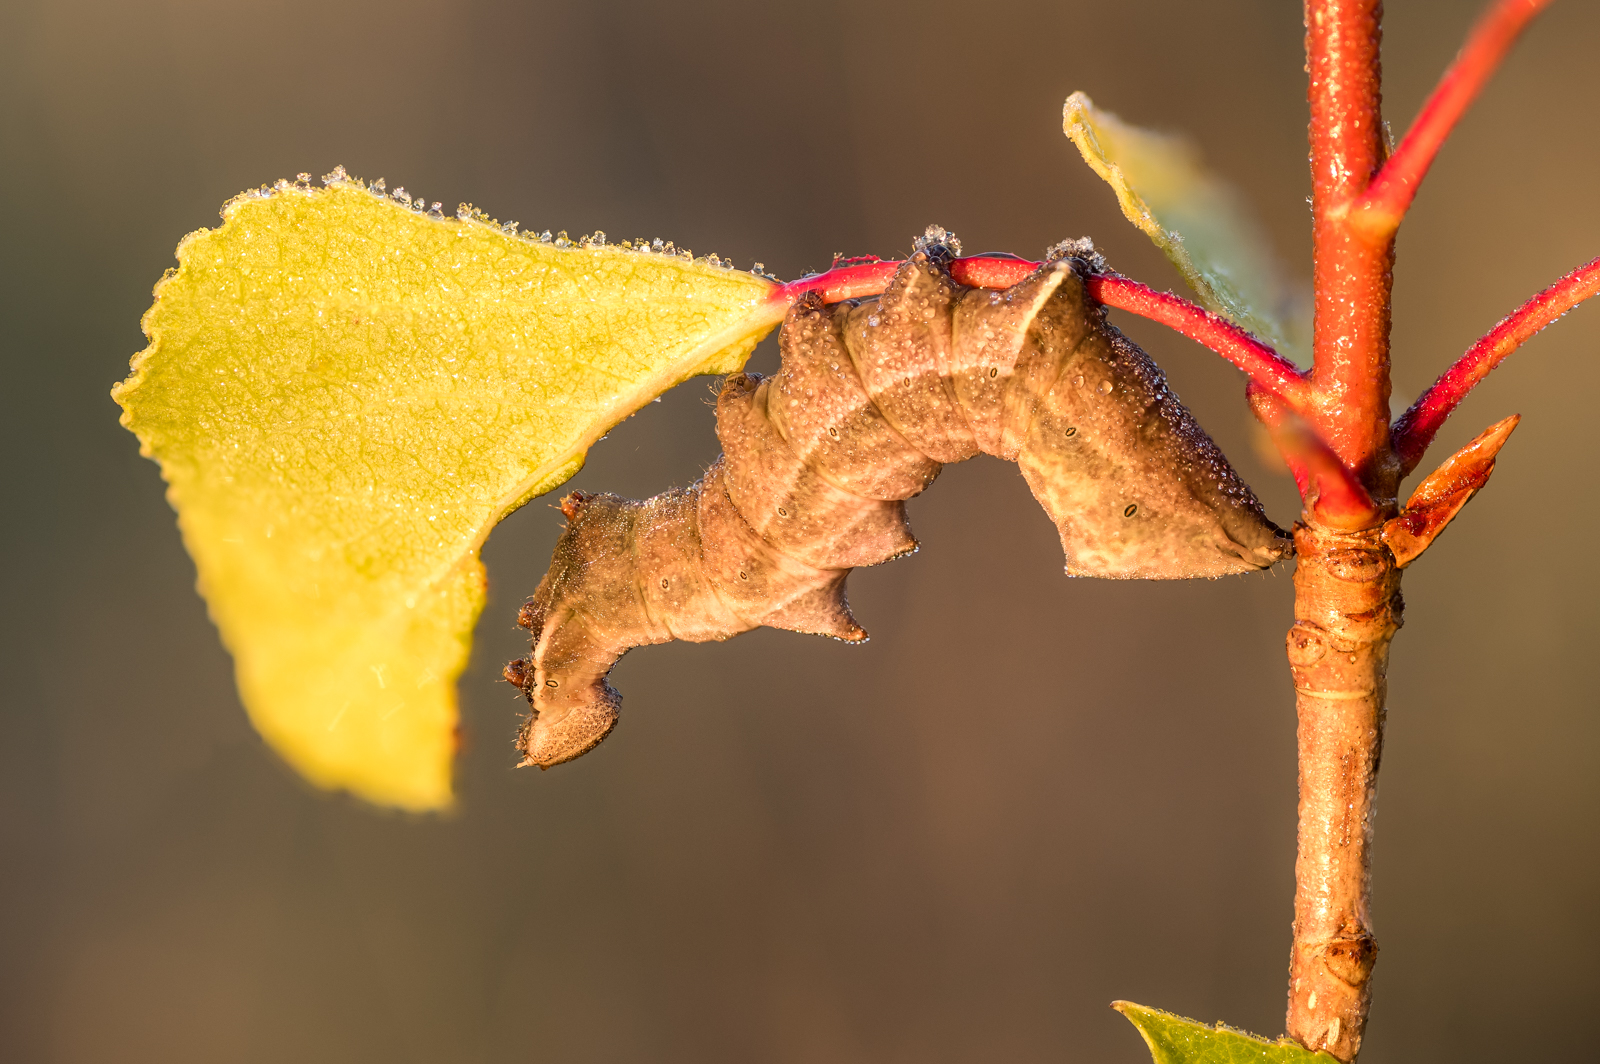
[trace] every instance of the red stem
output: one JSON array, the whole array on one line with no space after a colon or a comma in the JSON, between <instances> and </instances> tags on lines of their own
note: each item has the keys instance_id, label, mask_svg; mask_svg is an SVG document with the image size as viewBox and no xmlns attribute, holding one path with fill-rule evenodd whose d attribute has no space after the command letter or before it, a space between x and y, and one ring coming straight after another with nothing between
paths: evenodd
<instances>
[{"instance_id":1,"label":"red stem","mask_svg":"<svg viewBox=\"0 0 1600 1064\"><path fill-rule=\"evenodd\" d=\"M1468 393L1506 357L1542 329L1551 324L1581 302L1600 292L1600 257L1566 275L1522 305L1471 346L1401 417L1394 428L1395 444L1406 474L1415 468L1441 426Z\"/></svg>"},{"instance_id":2,"label":"red stem","mask_svg":"<svg viewBox=\"0 0 1600 1064\"><path fill-rule=\"evenodd\" d=\"M781 305L791 304L810 291L819 293L825 303L830 303L882 294L901 263L897 261L880 261L845 267L840 267L817 274L812 274L776 287L767 298L769 303Z\"/></svg>"},{"instance_id":3,"label":"red stem","mask_svg":"<svg viewBox=\"0 0 1600 1064\"><path fill-rule=\"evenodd\" d=\"M1375 240L1394 234L1444 141L1496 69L1521 32L1552 0L1499 0L1479 20L1451 67L1447 70L1395 152L1351 211L1351 224Z\"/></svg>"},{"instance_id":4,"label":"red stem","mask_svg":"<svg viewBox=\"0 0 1600 1064\"><path fill-rule=\"evenodd\" d=\"M1280 398L1296 411L1303 409L1307 400L1307 382L1293 363L1240 327L1198 305L1169 293L1159 292L1120 275L1092 275L1087 283L1091 296L1099 302L1160 322L1211 349L1246 373L1251 381Z\"/></svg>"},{"instance_id":5,"label":"red stem","mask_svg":"<svg viewBox=\"0 0 1600 1064\"><path fill-rule=\"evenodd\" d=\"M1380 0L1307 0L1306 11L1314 229L1313 425L1334 452L1368 484L1387 489L1389 456L1388 423L1390 297L1392 282L1392 239L1369 240L1348 225L1347 208L1362 195L1384 160L1379 91Z\"/></svg>"},{"instance_id":6,"label":"red stem","mask_svg":"<svg viewBox=\"0 0 1600 1064\"><path fill-rule=\"evenodd\" d=\"M955 260L951 265L953 278L963 285L985 288L1005 288L1014 285L1038 268L1039 263L1010 256L977 256Z\"/></svg>"},{"instance_id":7,"label":"red stem","mask_svg":"<svg viewBox=\"0 0 1600 1064\"><path fill-rule=\"evenodd\" d=\"M1096 274L1087 279L1088 292L1097 302L1158 321L1211 349L1245 372L1251 381L1283 400L1291 409L1300 410L1307 400L1307 383L1293 363L1238 326L1188 300L1149 287L1116 274ZM901 263L888 260L839 268L780 285L769 298L774 302L788 304L810 291L819 292L826 303L881 294ZM953 277L960 283L974 287L1001 288L1015 284L1039 267L1039 263L1009 256L991 255L955 259L950 266Z\"/></svg>"},{"instance_id":8,"label":"red stem","mask_svg":"<svg viewBox=\"0 0 1600 1064\"><path fill-rule=\"evenodd\" d=\"M1293 475L1308 513L1321 524L1337 529L1354 530L1371 527L1378 509L1363 485L1293 411L1277 397L1252 384L1246 392L1253 411L1268 431Z\"/></svg>"}]
</instances>

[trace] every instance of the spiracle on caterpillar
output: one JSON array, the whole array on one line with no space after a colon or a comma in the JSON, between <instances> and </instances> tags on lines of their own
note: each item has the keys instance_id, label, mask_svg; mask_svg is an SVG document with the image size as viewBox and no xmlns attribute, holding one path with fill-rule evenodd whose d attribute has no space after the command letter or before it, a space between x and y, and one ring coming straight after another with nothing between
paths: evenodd
<instances>
[{"instance_id":1,"label":"spiracle on caterpillar","mask_svg":"<svg viewBox=\"0 0 1600 1064\"><path fill-rule=\"evenodd\" d=\"M860 642L867 638L845 601L848 571L915 551L903 504L933 483L943 465L986 453L1014 462L1060 533L1068 575L1134 579L1216 577L1268 567L1292 553L1292 539L1268 520L1254 494L1174 394L1150 357L1108 323L1084 281L1101 263L1086 242L1072 242L1018 283L1003 289L972 288L952 279L950 246L929 241L900 267L881 296L825 304L814 291L794 302L779 330L781 369L770 379L747 373L726 378L717 401L716 430L724 452L698 483L641 501L573 492L560 502L568 522L543 580L518 617L533 634L530 655L506 665L504 677L523 691L532 710L517 738L526 763L550 768L598 745L617 723L621 696L606 682L614 663L632 647L671 641L719 641L762 625Z\"/></svg>"}]
</instances>

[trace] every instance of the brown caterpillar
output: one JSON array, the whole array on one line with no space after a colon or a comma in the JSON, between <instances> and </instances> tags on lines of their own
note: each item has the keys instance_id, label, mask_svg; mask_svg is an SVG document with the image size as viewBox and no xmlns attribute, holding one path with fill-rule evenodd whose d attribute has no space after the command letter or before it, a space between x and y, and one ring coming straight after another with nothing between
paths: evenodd
<instances>
[{"instance_id":1,"label":"brown caterpillar","mask_svg":"<svg viewBox=\"0 0 1600 1064\"><path fill-rule=\"evenodd\" d=\"M533 712L518 736L525 763L547 767L572 759L598 744L616 723L620 698L605 680L617 659L631 647L674 640L720 640L763 625L860 642L866 638L847 606L844 583L851 568L878 563L916 550L903 507L949 464L984 452L1014 461L1060 532L1068 575L1156 579L1212 577L1269 567L1292 551L1292 541L1266 518L1254 495L1176 397L1151 359L1110 325L1085 290L1082 258L1057 258L1007 290L968 289L951 280L948 248L924 247L902 266L881 298L824 305L814 293L794 304L780 329L781 370L771 379L742 373L726 379L717 402L717 433L725 451L698 483L642 501L573 492L560 504L569 521L534 597L521 610L520 623L534 632L530 656L507 665L504 677L524 691Z\"/></svg>"}]
</instances>

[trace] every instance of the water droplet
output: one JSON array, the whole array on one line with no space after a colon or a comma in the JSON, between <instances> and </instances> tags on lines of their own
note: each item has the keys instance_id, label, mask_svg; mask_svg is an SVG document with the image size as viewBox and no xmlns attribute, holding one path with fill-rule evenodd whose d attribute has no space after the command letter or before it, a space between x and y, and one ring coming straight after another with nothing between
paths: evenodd
<instances>
[{"instance_id":1,"label":"water droplet","mask_svg":"<svg viewBox=\"0 0 1600 1064\"><path fill-rule=\"evenodd\" d=\"M1109 394L1112 389L1112 383L1108 380L1103 380L1097 387L1097 391L1101 394Z\"/></svg>"},{"instance_id":2,"label":"water droplet","mask_svg":"<svg viewBox=\"0 0 1600 1064\"><path fill-rule=\"evenodd\" d=\"M1081 375L1076 375L1073 380L1074 387L1082 387L1084 384L1084 377Z\"/></svg>"}]
</instances>

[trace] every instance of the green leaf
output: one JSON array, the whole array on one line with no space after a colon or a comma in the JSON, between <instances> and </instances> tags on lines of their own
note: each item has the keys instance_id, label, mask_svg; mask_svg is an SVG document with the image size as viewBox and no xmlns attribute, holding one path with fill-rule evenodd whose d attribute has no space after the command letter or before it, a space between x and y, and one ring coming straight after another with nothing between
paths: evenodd
<instances>
[{"instance_id":1,"label":"green leaf","mask_svg":"<svg viewBox=\"0 0 1600 1064\"><path fill-rule=\"evenodd\" d=\"M1124 215L1153 240L1176 266L1204 306L1252 332L1282 354L1305 364L1309 353L1311 304L1309 287L1289 279L1271 251L1266 236L1240 196L1227 182L1204 168L1194 148L1186 140L1141 129L1097 108L1081 91L1070 96L1064 107L1064 129L1091 168L1114 188Z\"/></svg>"},{"instance_id":2,"label":"green leaf","mask_svg":"<svg viewBox=\"0 0 1600 1064\"><path fill-rule=\"evenodd\" d=\"M568 479L603 432L671 386L695 374L734 372L781 315L768 280L676 255L518 238L468 209L449 221L374 192L336 171L325 190L280 182L272 192L247 193L225 206L223 226L186 237L142 324L150 342L114 394L146 454L158 460L213 618L234 657L241 698L265 739L313 782L411 810L449 804L456 723L455 679L465 665L485 586L478 551L491 528L516 507Z\"/></svg>"},{"instance_id":3,"label":"green leaf","mask_svg":"<svg viewBox=\"0 0 1600 1064\"><path fill-rule=\"evenodd\" d=\"M1273 1042L1219 1024L1213 1027L1169 1013L1124 1001L1116 1001L1113 1006L1133 1023L1148 1044L1156 1064L1337 1064L1336 1058L1324 1052L1312 1052L1286 1038Z\"/></svg>"}]
</instances>

